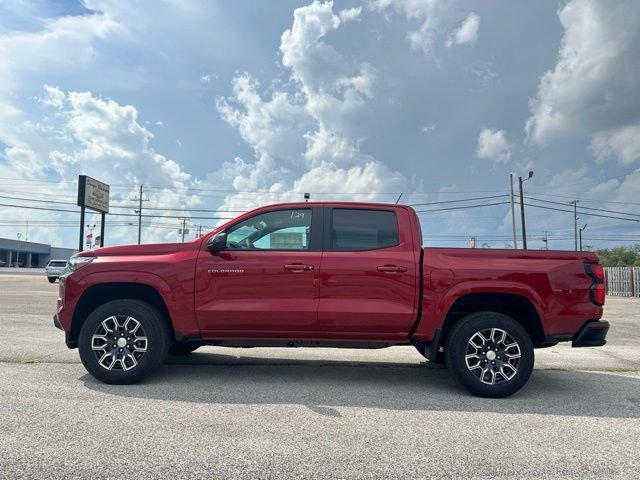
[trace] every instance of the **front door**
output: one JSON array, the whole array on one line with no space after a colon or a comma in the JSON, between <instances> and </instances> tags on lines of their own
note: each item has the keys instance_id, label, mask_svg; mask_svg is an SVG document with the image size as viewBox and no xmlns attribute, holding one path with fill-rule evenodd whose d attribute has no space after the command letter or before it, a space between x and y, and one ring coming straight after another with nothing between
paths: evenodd
<instances>
[{"instance_id":1,"label":"front door","mask_svg":"<svg viewBox=\"0 0 640 480\"><path fill-rule=\"evenodd\" d=\"M197 321L204 337L215 338L236 338L289 337L301 336L315 328L317 320L318 298L318 281L321 253L320 249L322 224L321 209L311 208L289 209L265 211L240 221L227 229L227 249L215 254L206 251L204 243L197 262L195 303Z\"/></svg>"}]
</instances>

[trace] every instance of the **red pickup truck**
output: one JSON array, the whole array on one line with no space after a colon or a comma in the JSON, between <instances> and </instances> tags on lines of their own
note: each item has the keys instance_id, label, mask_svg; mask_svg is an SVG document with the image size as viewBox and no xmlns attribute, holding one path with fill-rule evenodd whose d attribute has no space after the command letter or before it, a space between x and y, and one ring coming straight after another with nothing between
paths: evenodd
<instances>
[{"instance_id":1,"label":"red pickup truck","mask_svg":"<svg viewBox=\"0 0 640 480\"><path fill-rule=\"evenodd\" d=\"M187 354L202 345L237 347L265 346L379 348L396 345L411 345L430 361L446 363L457 380L476 395L501 398L521 389L532 373L535 349L570 340L575 347L604 345L609 324L601 319L605 297L603 270L593 252L436 248L423 248L419 221L415 211L408 206L367 203L306 203L273 204L246 213L192 242L104 247L78 254L71 258L68 272L61 277L55 324L65 331L67 347L78 348L83 365L96 379L113 384L134 383L148 376L163 363L167 354Z\"/></svg>"}]
</instances>

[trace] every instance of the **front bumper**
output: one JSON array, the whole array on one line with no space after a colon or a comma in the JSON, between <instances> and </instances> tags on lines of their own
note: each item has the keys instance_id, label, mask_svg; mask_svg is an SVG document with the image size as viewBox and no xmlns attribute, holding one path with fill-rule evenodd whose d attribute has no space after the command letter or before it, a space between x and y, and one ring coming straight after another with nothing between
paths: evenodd
<instances>
[{"instance_id":1,"label":"front bumper","mask_svg":"<svg viewBox=\"0 0 640 480\"><path fill-rule=\"evenodd\" d=\"M53 316L53 322L55 327L61 330L64 330L58 318L58 316L59 315L55 314Z\"/></svg>"},{"instance_id":2,"label":"front bumper","mask_svg":"<svg viewBox=\"0 0 640 480\"><path fill-rule=\"evenodd\" d=\"M572 347L594 347L606 345L606 338L610 325L608 321L588 321L576 334L572 340Z\"/></svg>"}]
</instances>

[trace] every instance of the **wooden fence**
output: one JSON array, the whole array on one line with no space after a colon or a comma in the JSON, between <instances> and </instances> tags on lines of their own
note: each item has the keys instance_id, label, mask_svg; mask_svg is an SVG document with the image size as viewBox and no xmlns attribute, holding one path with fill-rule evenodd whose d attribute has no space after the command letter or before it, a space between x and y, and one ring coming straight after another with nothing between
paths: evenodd
<instances>
[{"instance_id":1,"label":"wooden fence","mask_svg":"<svg viewBox=\"0 0 640 480\"><path fill-rule=\"evenodd\" d=\"M640 297L640 267L605 267L606 291L608 295L632 297Z\"/></svg>"}]
</instances>

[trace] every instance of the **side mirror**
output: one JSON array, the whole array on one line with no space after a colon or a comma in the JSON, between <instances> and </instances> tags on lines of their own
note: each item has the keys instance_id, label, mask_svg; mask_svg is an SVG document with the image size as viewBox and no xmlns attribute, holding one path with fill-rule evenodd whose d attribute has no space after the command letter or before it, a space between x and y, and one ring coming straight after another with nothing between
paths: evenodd
<instances>
[{"instance_id":1,"label":"side mirror","mask_svg":"<svg viewBox=\"0 0 640 480\"><path fill-rule=\"evenodd\" d=\"M222 232L217 234L208 240L206 247L207 250L212 253L217 253L224 250L226 248L227 240L227 236L226 232Z\"/></svg>"}]
</instances>

